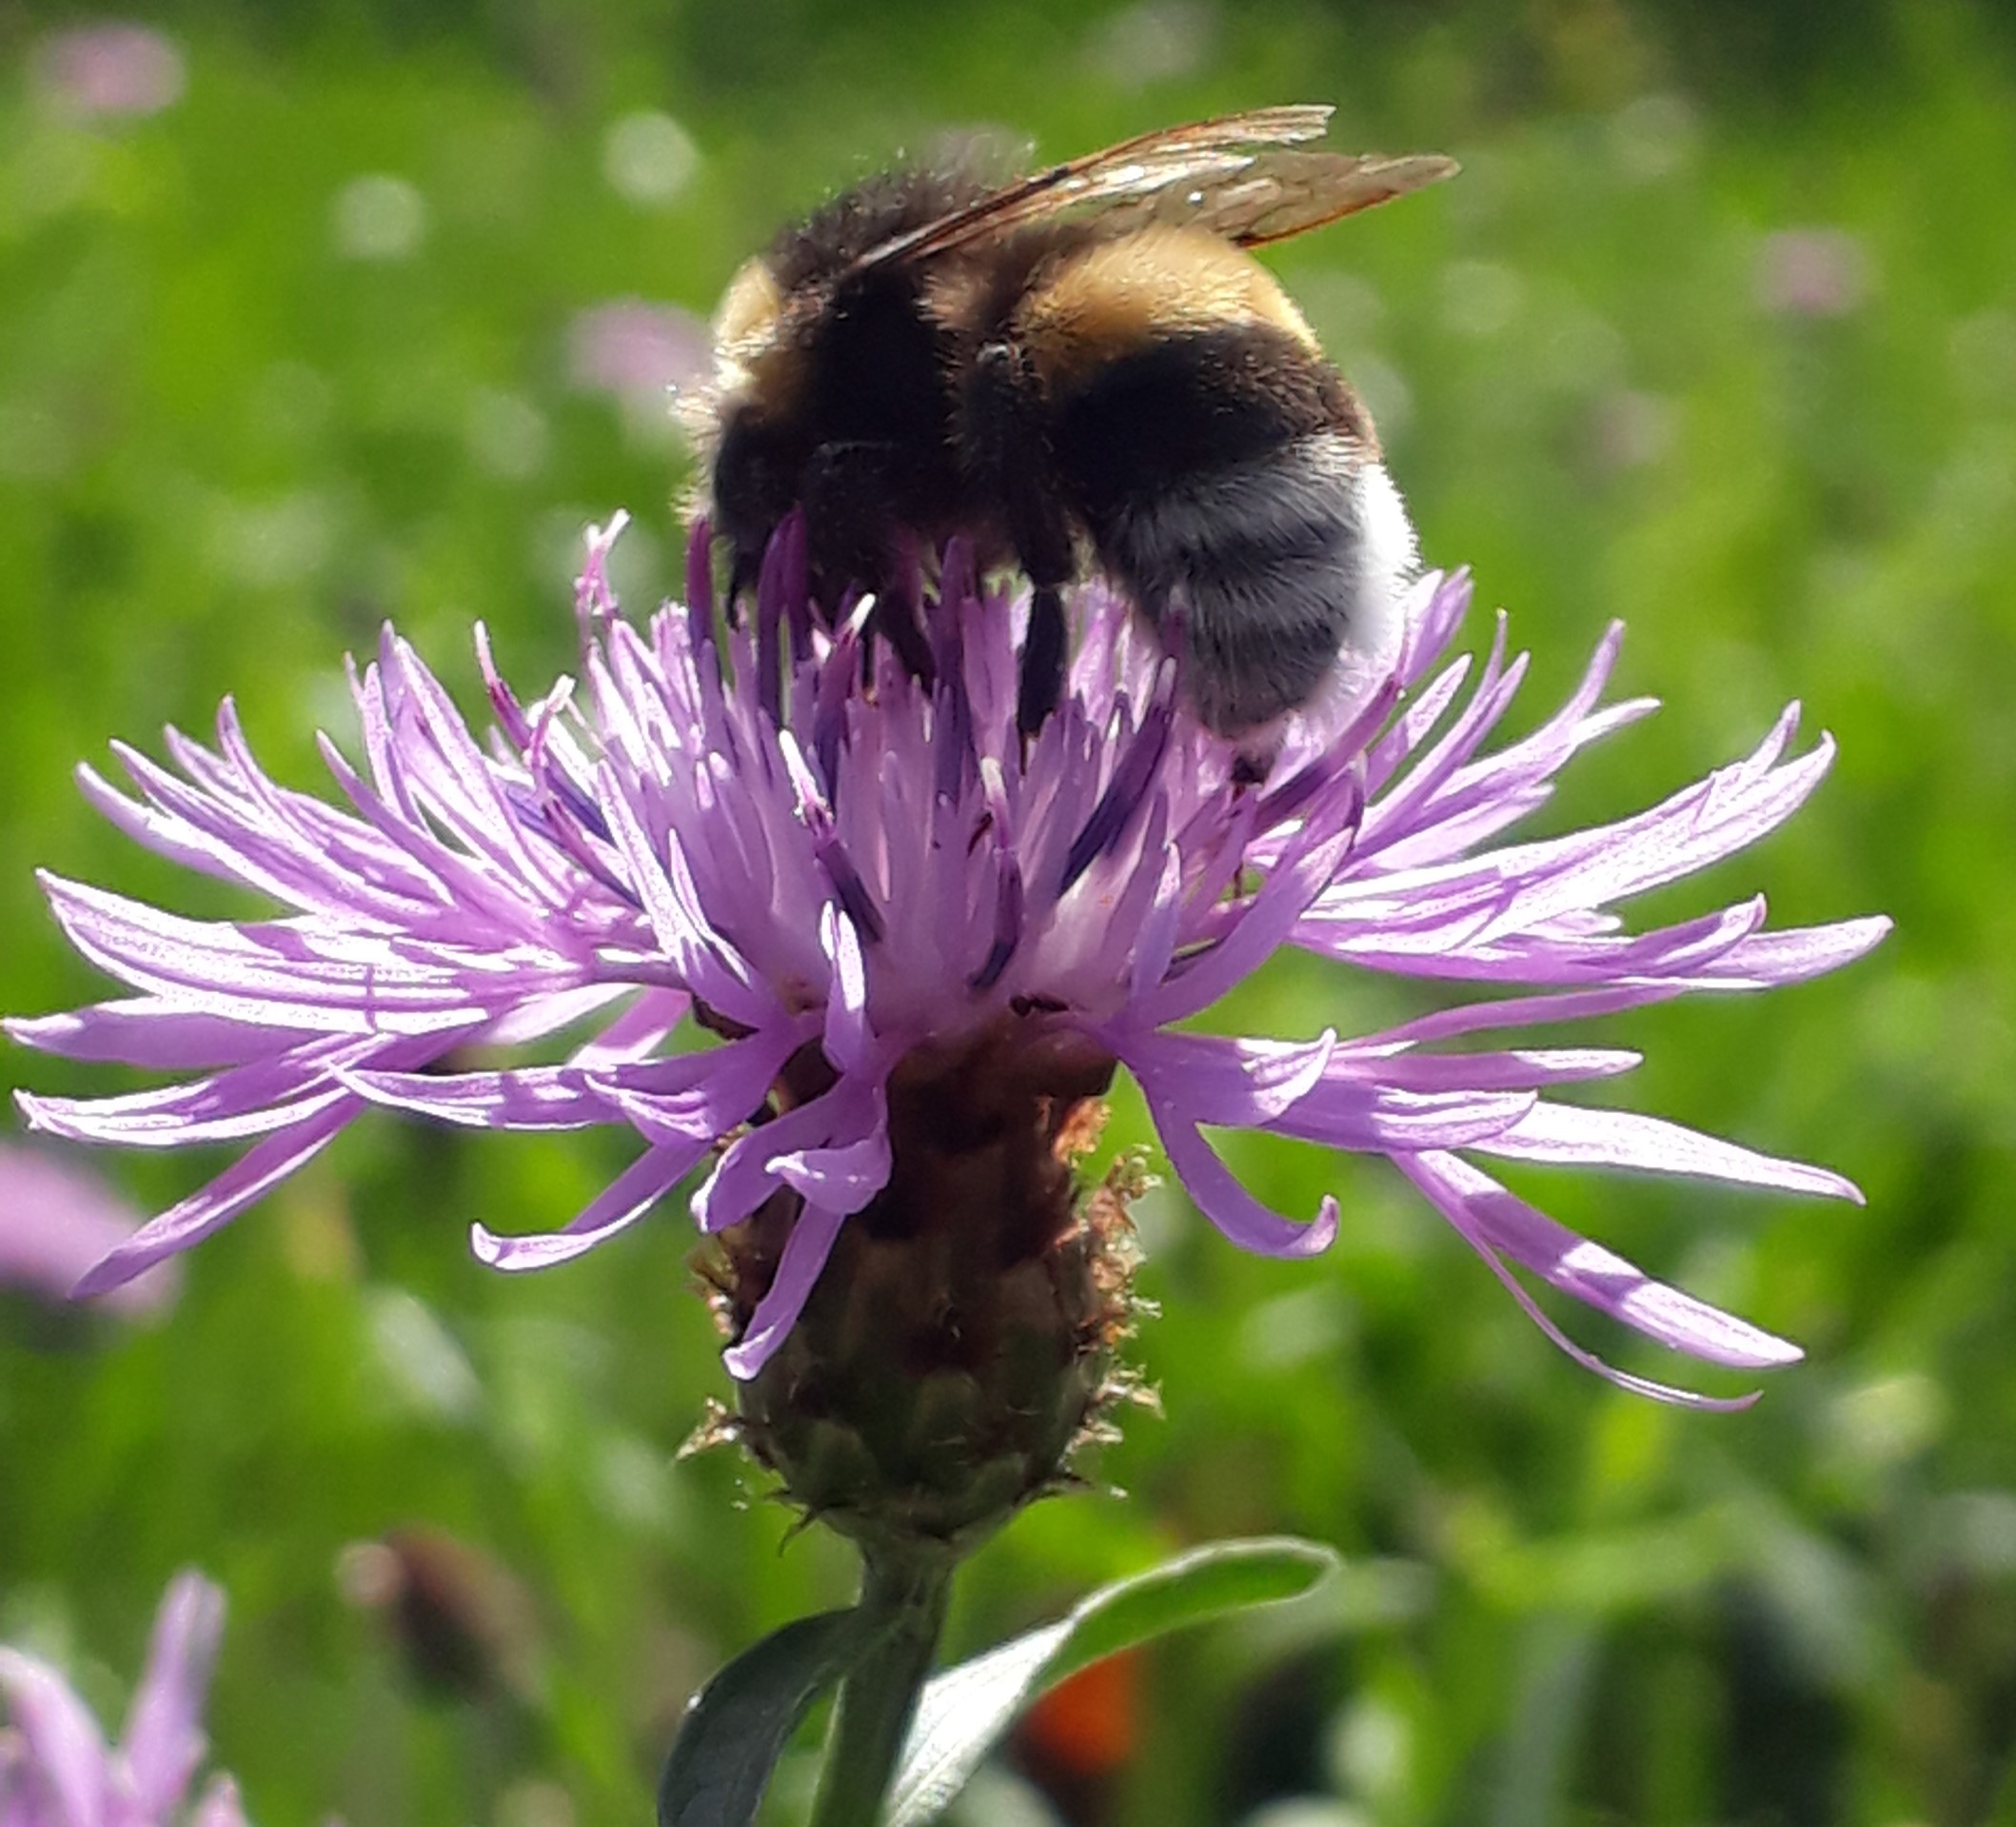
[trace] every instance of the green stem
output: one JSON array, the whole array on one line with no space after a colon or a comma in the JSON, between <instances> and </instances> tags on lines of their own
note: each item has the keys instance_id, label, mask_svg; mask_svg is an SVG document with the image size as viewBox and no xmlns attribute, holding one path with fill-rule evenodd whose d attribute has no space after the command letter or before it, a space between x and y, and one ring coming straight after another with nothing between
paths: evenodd
<instances>
[{"instance_id":1,"label":"green stem","mask_svg":"<svg viewBox=\"0 0 2016 1827\"><path fill-rule=\"evenodd\" d=\"M860 1607L864 1623L881 1635L877 1649L845 1678L840 1689L810 1827L880 1827L884 1801L936 1653L950 1594L951 1561L891 1563L871 1559L865 1565Z\"/></svg>"}]
</instances>

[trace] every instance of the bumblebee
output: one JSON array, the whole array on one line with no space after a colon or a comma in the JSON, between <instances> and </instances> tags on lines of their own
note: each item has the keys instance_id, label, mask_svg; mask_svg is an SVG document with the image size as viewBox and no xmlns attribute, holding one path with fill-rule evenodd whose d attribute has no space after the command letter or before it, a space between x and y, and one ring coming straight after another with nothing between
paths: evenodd
<instances>
[{"instance_id":1,"label":"bumblebee","mask_svg":"<svg viewBox=\"0 0 2016 1827\"><path fill-rule=\"evenodd\" d=\"M1184 694L1202 724L1245 743L1314 698L1347 657L1392 633L1398 593L1417 566L1415 539L1365 408L1273 277L1247 251L1446 178L1456 167L1441 156L1376 157L1301 149L1324 133L1330 108L1270 108L1155 131L998 187L959 171L899 170L860 183L784 231L734 277L714 318L715 376L694 414L711 526L731 546L737 586L748 581L778 522L801 507L816 593L830 609L850 586L877 592L876 623L915 671L929 675L929 647L902 588L919 546L966 535L986 566L1013 564L1033 586L1017 719L1032 734L1059 701L1067 654L1061 586L1096 566L1124 594L1177 663Z\"/></svg>"}]
</instances>

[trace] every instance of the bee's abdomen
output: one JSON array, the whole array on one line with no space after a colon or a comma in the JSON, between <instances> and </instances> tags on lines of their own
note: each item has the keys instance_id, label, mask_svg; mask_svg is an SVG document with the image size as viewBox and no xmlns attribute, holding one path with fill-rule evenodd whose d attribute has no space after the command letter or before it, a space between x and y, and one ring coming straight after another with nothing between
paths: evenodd
<instances>
[{"instance_id":1,"label":"bee's abdomen","mask_svg":"<svg viewBox=\"0 0 2016 1827\"><path fill-rule=\"evenodd\" d=\"M1366 417L1335 371L1280 333L1250 325L1183 335L1137 350L1093 376L1077 398L1061 404L1055 422L1058 470L1102 566L1164 638L1182 649L1186 694L1202 722L1229 735L1257 728L1310 702L1349 646L1363 649L1393 613L1393 602L1415 561L1412 529L1378 463Z\"/></svg>"}]
</instances>

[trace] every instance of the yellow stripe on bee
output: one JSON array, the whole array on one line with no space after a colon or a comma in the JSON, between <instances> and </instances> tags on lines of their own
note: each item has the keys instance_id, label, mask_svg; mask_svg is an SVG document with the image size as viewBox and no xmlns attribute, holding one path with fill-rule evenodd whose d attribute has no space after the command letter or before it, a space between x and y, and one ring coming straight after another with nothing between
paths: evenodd
<instances>
[{"instance_id":1,"label":"yellow stripe on bee","mask_svg":"<svg viewBox=\"0 0 2016 1827\"><path fill-rule=\"evenodd\" d=\"M1017 310L1015 331L1047 382L1068 380L1172 333L1252 325L1282 329L1313 353L1320 352L1313 330L1266 268L1235 245L1209 231L1186 228L1153 227L1068 255L1051 274L1042 275Z\"/></svg>"},{"instance_id":2,"label":"yellow stripe on bee","mask_svg":"<svg viewBox=\"0 0 2016 1827\"><path fill-rule=\"evenodd\" d=\"M747 260L734 276L715 310L712 330L716 347L747 356L773 334L782 307L782 294L776 278L762 258Z\"/></svg>"},{"instance_id":3,"label":"yellow stripe on bee","mask_svg":"<svg viewBox=\"0 0 2016 1827\"><path fill-rule=\"evenodd\" d=\"M738 269L717 307L711 326L715 365L710 402L700 408L703 416L712 416L729 399L752 400L766 416L790 412L804 383L806 363L802 337L789 333L795 298L787 297L765 260L758 256ZM708 449L710 440L702 434L699 447Z\"/></svg>"}]
</instances>

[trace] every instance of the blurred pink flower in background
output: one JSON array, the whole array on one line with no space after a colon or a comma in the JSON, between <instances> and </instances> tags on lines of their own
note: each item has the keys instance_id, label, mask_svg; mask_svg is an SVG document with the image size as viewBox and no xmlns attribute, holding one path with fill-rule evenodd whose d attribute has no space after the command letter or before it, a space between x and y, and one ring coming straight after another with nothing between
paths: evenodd
<instances>
[{"instance_id":1,"label":"blurred pink flower in background","mask_svg":"<svg viewBox=\"0 0 2016 1827\"><path fill-rule=\"evenodd\" d=\"M690 311L634 299L614 300L581 311L570 323L567 334L569 378L578 388L607 392L628 403L663 407L668 390L694 385L709 371L712 346L706 325Z\"/></svg>"},{"instance_id":2,"label":"blurred pink flower in background","mask_svg":"<svg viewBox=\"0 0 2016 1827\"><path fill-rule=\"evenodd\" d=\"M140 1224L141 1217L102 1176L84 1164L44 1148L0 1142L0 1287L17 1286L50 1301L65 1301L75 1283L104 1254L124 1242ZM167 1275L152 1270L93 1305L130 1316L157 1311L173 1300L180 1281L171 1264Z\"/></svg>"},{"instance_id":3,"label":"blurred pink flower in background","mask_svg":"<svg viewBox=\"0 0 2016 1827\"><path fill-rule=\"evenodd\" d=\"M152 28L131 22L104 21L73 27L52 33L43 41L36 58L37 85L45 95L70 111L86 116L148 115L168 109L182 97L187 80L183 55L172 40Z\"/></svg>"},{"instance_id":4,"label":"blurred pink flower in background","mask_svg":"<svg viewBox=\"0 0 2016 1827\"><path fill-rule=\"evenodd\" d=\"M1809 228L1778 231L1764 239L1753 272L1757 304L1775 315L1814 318L1846 316L1859 307L1870 287L1869 260L1861 241L1840 229Z\"/></svg>"}]
</instances>

